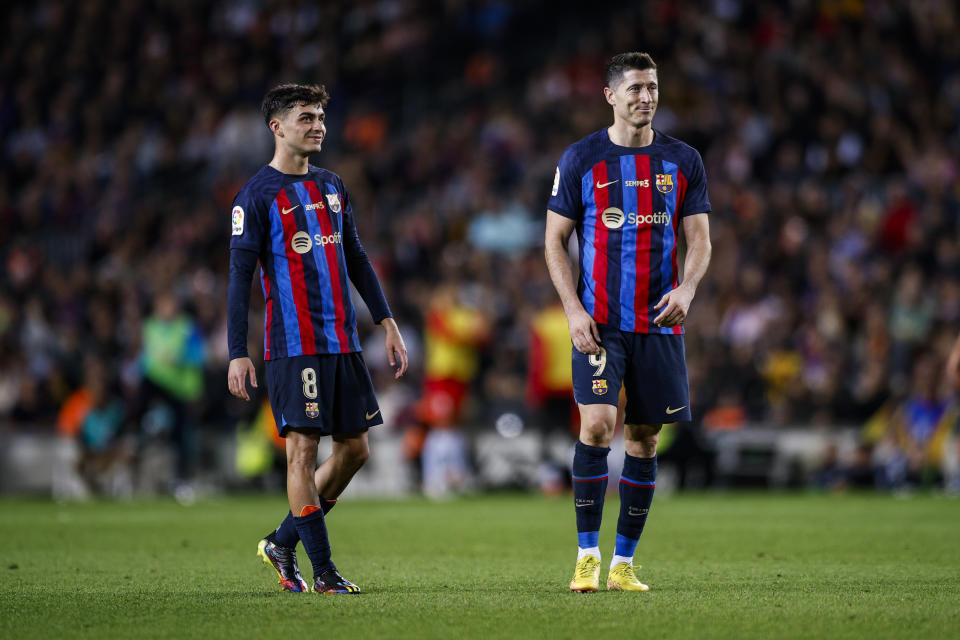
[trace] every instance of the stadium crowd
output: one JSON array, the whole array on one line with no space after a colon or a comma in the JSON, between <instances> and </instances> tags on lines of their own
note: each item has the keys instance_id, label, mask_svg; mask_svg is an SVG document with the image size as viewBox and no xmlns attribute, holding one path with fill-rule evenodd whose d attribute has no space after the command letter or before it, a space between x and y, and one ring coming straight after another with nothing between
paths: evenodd
<instances>
[{"instance_id":1,"label":"stadium crowd","mask_svg":"<svg viewBox=\"0 0 960 640\"><path fill-rule=\"evenodd\" d=\"M704 156L712 205L713 262L690 311L687 346L696 429L730 429L749 424L809 427L862 426L866 454L887 487L937 479L952 423L956 378L942 373L960 323L960 135L960 13L952 1L799 2L758 6L740 0L611 2L598 11L581 3L489 0L314 2L294 0L113 3L40 0L5 7L0 66L0 422L17 431L57 428L81 440L93 469L105 459L129 459L154 439L176 443L178 479L188 479L198 464L198 432L230 432L260 410L227 394L225 318L230 204L242 182L270 158L270 137L257 110L264 91L280 81L322 81L331 92L327 141L317 163L340 173L351 192L364 244L374 261L410 348L413 376L392 384L381 345L364 345L379 392L396 397L390 428L404 430L410 459L416 459L431 431L490 425L504 412L514 412L538 426L567 431L572 416L563 377L545 375L546 363L563 363L569 351L542 256L544 210L556 163L566 145L610 122L602 93L604 60L619 50L648 50L659 64L661 100L654 127L693 144ZM251 326L251 355L262 354L262 315Z\"/></svg>"}]
</instances>

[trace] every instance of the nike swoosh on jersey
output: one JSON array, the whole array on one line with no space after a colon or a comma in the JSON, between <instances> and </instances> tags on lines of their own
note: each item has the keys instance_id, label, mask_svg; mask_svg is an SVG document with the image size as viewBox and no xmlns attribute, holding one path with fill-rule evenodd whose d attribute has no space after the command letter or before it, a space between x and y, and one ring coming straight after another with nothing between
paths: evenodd
<instances>
[{"instance_id":1,"label":"nike swoosh on jersey","mask_svg":"<svg viewBox=\"0 0 960 640\"><path fill-rule=\"evenodd\" d=\"M296 205L288 209L286 208L282 208L282 214L288 214L300 206L301 205Z\"/></svg>"},{"instance_id":2,"label":"nike swoosh on jersey","mask_svg":"<svg viewBox=\"0 0 960 640\"><path fill-rule=\"evenodd\" d=\"M365 416L366 419L369 420L376 416L380 411L379 408L378 410L372 413L366 413Z\"/></svg>"},{"instance_id":3,"label":"nike swoosh on jersey","mask_svg":"<svg viewBox=\"0 0 960 640\"><path fill-rule=\"evenodd\" d=\"M619 182L619 179L614 181L603 183L599 183L601 182L597 181L596 186L599 190L613 184Z\"/></svg>"},{"instance_id":4,"label":"nike swoosh on jersey","mask_svg":"<svg viewBox=\"0 0 960 640\"><path fill-rule=\"evenodd\" d=\"M680 411L686 408L686 405L684 405L679 408L675 409L672 409L668 406L665 411L666 415L671 415Z\"/></svg>"}]
</instances>

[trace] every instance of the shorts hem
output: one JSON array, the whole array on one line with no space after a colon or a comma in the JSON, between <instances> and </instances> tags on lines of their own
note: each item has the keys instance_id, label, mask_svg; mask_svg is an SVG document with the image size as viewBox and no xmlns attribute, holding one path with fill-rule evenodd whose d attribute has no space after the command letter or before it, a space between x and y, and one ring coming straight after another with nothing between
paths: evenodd
<instances>
[{"instance_id":1,"label":"shorts hem","mask_svg":"<svg viewBox=\"0 0 960 640\"><path fill-rule=\"evenodd\" d=\"M590 398L586 401L580 399L575 396L574 399L577 404L589 405L606 404L612 406L618 406L619 402L619 394L612 397L614 398L606 399L602 396L598 396Z\"/></svg>"},{"instance_id":2,"label":"shorts hem","mask_svg":"<svg viewBox=\"0 0 960 640\"><path fill-rule=\"evenodd\" d=\"M292 429L303 430L307 430L315 432L319 432L321 436L328 436L348 434L361 433L373 427L378 426L383 424L383 419L369 424L356 427L336 430L331 430L321 425L303 425L287 424L280 428L278 427L279 436L282 438L287 438L287 432Z\"/></svg>"}]
</instances>

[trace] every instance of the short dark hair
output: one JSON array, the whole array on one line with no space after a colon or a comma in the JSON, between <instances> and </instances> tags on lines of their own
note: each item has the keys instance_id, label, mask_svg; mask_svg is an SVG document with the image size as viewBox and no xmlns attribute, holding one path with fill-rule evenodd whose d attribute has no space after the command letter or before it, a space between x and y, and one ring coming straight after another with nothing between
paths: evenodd
<instances>
[{"instance_id":1,"label":"short dark hair","mask_svg":"<svg viewBox=\"0 0 960 640\"><path fill-rule=\"evenodd\" d=\"M607 87L613 88L616 83L618 85L624 73L628 70L632 69L636 70L657 69L657 65L649 54L645 52L625 52L613 56L607 64L605 78Z\"/></svg>"},{"instance_id":2,"label":"short dark hair","mask_svg":"<svg viewBox=\"0 0 960 640\"><path fill-rule=\"evenodd\" d=\"M318 84L303 84L287 83L275 86L264 96L261 106L261 112L267 125L274 117L281 116L298 104L305 104L309 105L318 104L325 109L329 96L324 85Z\"/></svg>"}]
</instances>

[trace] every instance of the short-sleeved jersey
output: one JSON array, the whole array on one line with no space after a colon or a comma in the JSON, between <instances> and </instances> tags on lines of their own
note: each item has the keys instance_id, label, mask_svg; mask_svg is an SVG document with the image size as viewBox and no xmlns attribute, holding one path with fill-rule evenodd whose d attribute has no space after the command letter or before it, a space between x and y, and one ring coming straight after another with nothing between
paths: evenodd
<instances>
[{"instance_id":1,"label":"short-sleeved jersey","mask_svg":"<svg viewBox=\"0 0 960 640\"><path fill-rule=\"evenodd\" d=\"M246 183L233 202L231 248L255 252L259 258L261 282L266 303L264 349L265 360L304 355L357 352L361 350L356 327L356 315L350 296L345 252L362 251L348 194L339 176L327 170L311 166L305 175L283 174L267 164Z\"/></svg>"},{"instance_id":2,"label":"short-sleeved jersey","mask_svg":"<svg viewBox=\"0 0 960 640\"><path fill-rule=\"evenodd\" d=\"M586 310L599 323L613 326L629 332L683 334L683 326L659 327L652 320L660 313L653 308L664 295L678 285L678 237L681 217L711 211L702 160L696 149L656 130L653 143L645 147L624 147L613 144L605 128L578 141L566 149L558 165L548 209L577 221L580 269L578 295Z\"/></svg>"}]
</instances>

